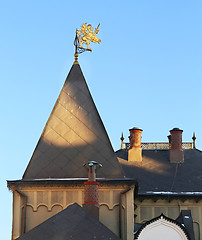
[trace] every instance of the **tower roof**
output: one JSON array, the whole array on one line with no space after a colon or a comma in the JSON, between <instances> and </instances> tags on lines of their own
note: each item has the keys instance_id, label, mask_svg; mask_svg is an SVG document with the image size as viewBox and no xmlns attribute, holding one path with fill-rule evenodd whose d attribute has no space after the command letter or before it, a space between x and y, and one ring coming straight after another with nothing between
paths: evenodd
<instances>
[{"instance_id":1,"label":"tower roof","mask_svg":"<svg viewBox=\"0 0 202 240\"><path fill-rule=\"evenodd\" d=\"M85 80L79 64L74 64L69 73L59 96L44 129L28 165L22 179L64 178L78 177L76 178L87 177L87 171L82 165L92 160L100 163L104 166L97 173L97 177L110 178L119 178L124 176L118 161L112 147L106 131L95 105Z\"/></svg>"}]
</instances>

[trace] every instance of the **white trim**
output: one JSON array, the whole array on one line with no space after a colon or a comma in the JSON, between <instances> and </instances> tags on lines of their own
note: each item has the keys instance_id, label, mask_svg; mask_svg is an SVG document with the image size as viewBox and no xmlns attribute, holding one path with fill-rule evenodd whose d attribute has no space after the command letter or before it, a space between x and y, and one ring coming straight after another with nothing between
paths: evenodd
<instances>
[{"instance_id":1,"label":"white trim","mask_svg":"<svg viewBox=\"0 0 202 240\"><path fill-rule=\"evenodd\" d=\"M150 223L143 228L139 235L137 239L140 240L172 240L188 240L188 239L184 231L178 225L163 218L163 216L161 216L161 218L156 220L156 221Z\"/></svg>"}]
</instances>

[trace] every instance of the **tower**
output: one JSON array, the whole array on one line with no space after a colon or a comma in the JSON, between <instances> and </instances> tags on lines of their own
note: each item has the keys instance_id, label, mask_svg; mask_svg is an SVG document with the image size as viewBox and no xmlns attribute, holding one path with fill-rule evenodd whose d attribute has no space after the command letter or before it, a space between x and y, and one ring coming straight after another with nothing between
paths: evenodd
<instances>
[{"instance_id":1,"label":"tower","mask_svg":"<svg viewBox=\"0 0 202 240\"><path fill-rule=\"evenodd\" d=\"M33 229L43 227L45 222L63 211L69 206L75 203L82 207L84 203L84 182L86 182L88 173L83 165L88 162L94 160L103 166L97 173L97 177L100 183L99 194L99 221L117 235L129 240L133 240L133 210L133 199L136 182L133 180L125 178L121 167L117 159L102 121L91 95L80 66L78 62L78 55L79 51L77 32L75 41L76 47L75 60L68 75L53 109L41 135L31 158L24 172L22 179L14 181L8 181L8 187L13 191L13 215L12 240L29 233Z\"/></svg>"}]
</instances>

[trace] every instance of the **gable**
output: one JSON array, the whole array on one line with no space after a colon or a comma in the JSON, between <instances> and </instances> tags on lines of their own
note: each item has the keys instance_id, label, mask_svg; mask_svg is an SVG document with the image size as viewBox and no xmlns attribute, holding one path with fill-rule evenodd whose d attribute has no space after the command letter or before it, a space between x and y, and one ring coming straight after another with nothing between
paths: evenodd
<instances>
[{"instance_id":1,"label":"gable","mask_svg":"<svg viewBox=\"0 0 202 240\"><path fill-rule=\"evenodd\" d=\"M37 226L31 230L19 237L18 240L46 240L44 239L53 240L63 240L72 239L77 240L84 239L82 240L92 239L103 240L101 239L112 240L121 240L116 235L100 222L96 219L92 217L77 204L75 203Z\"/></svg>"}]
</instances>

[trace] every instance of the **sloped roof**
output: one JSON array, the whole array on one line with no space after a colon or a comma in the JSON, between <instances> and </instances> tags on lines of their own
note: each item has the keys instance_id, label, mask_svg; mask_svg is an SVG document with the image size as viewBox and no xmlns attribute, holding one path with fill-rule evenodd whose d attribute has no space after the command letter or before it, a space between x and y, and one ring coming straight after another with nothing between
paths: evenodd
<instances>
[{"instance_id":1,"label":"sloped roof","mask_svg":"<svg viewBox=\"0 0 202 240\"><path fill-rule=\"evenodd\" d=\"M138 194L146 194L150 195L154 194L159 195L189 195L193 197L195 195L202 197L202 152L196 149L184 149L184 163L170 163L169 158L169 150L142 150L143 157L142 162L128 162L128 150L120 150L116 152L118 158L120 162L127 178L135 178L138 182L139 188Z\"/></svg>"},{"instance_id":2,"label":"sloped roof","mask_svg":"<svg viewBox=\"0 0 202 240\"><path fill-rule=\"evenodd\" d=\"M77 204L75 203L42 223L20 237L16 239L19 240L65 240L69 239L76 240L87 240L91 239L102 240L121 240L115 234L100 222L96 219L92 217L84 210Z\"/></svg>"},{"instance_id":3,"label":"sloped roof","mask_svg":"<svg viewBox=\"0 0 202 240\"><path fill-rule=\"evenodd\" d=\"M78 64L72 66L63 87L45 127L23 176L23 179L61 178L81 177L82 178L87 176L87 172L83 165L85 163L91 160L101 163L103 166L97 173L97 177L116 178L123 177L123 173L112 147L104 126L94 103L80 67Z\"/></svg>"}]
</instances>

